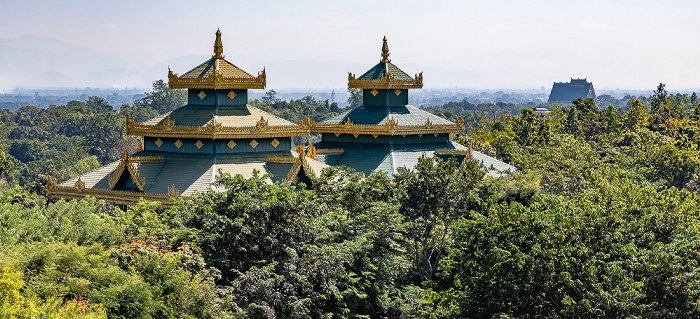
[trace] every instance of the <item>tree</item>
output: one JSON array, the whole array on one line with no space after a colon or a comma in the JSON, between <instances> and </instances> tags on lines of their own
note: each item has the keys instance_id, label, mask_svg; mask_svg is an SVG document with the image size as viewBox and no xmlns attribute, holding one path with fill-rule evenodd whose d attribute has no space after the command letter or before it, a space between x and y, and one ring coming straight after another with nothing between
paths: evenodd
<instances>
[{"instance_id":1,"label":"tree","mask_svg":"<svg viewBox=\"0 0 700 319\"><path fill-rule=\"evenodd\" d=\"M347 103L348 101L348 107L350 108L354 108L359 106L363 104L363 98L362 94L363 94L361 89L353 88L348 88L349 97Z\"/></svg>"},{"instance_id":2,"label":"tree","mask_svg":"<svg viewBox=\"0 0 700 319\"><path fill-rule=\"evenodd\" d=\"M665 85L664 83L660 83L650 98L651 102L651 112L652 114L657 112L661 106L665 103L668 95L668 93L665 89Z\"/></svg>"},{"instance_id":3,"label":"tree","mask_svg":"<svg viewBox=\"0 0 700 319\"><path fill-rule=\"evenodd\" d=\"M454 158L444 161L437 157L428 157L422 156L413 170L400 167L395 177L397 192L397 199L400 206L399 212L404 216L407 227L406 234L409 245L408 250L414 261L415 278L418 283L423 283L432 279L444 251L448 245L453 221L460 217L468 214L470 210L477 209L482 205L475 189L483 179L485 172L479 162L468 159L460 166Z\"/></svg>"},{"instance_id":4,"label":"tree","mask_svg":"<svg viewBox=\"0 0 700 319\"><path fill-rule=\"evenodd\" d=\"M145 92L146 96L138 100L134 101L134 107L138 108L146 106L153 108L161 114L164 114L184 105L187 100L187 94L186 90L170 89L166 83L162 80L157 80L152 83L153 90L150 92Z\"/></svg>"},{"instance_id":5,"label":"tree","mask_svg":"<svg viewBox=\"0 0 700 319\"><path fill-rule=\"evenodd\" d=\"M282 100L276 97L276 91L272 89L267 91L266 91L264 95L261 99L262 102L266 103L271 106L280 102Z\"/></svg>"},{"instance_id":6,"label":"tree","mask_svg":"<svg viewBox=\"0 0 700 319\"><path fill-rule=\"evenodd\" d=\"M314 317L319 318L341 313L349 313L345 300L362 292L356 290L344 265L351 260L351 246L337 241L336 234L332 230L338 222L325 206L312 198L312 192L288 185L270 184L265 181L270 177L256 174L250 179L245 179L240 175L222 174L217 180L217 186L224 191L202 193L191 201L179 206L177 214L181 216L184 225L195 231L196 243L204 250L202 254L210 264L222 272L221 284L225 285L234 305L245 312L248 317L269 318Z\"/></svg>"},{"instance_id":7,"label":"tree","mask_svg":"<svg viewBox=\"0 0 700 319\"><path fill-rule=\"evenodd\" d=\"M632 101L631 106L629 110L625 115L623 121L623 126L629 130L636 130L645 127L649 124L648 120L648 116L645 109L644 105L637 99Z\"/></svg>"},{"instance_id":8,"label":"tree","mask_svg":"<svg viewBox=\"0 0 700 319\"><path fill-rule=\"evenodd\" d=\"M109 113L103 113L94 115L87 118L82 129L86 145L89 149L89 153L93 155L97 155L101 157L105 155L107 150L119 139L125 135L125 131L123 119L115 113L111 112Z\"/></svg>"},{"instance_id":9,"label":"tree","mask_svg":"<svg viewBox=\"0 0 700 319\"><path fill-rule=\"evenodd\" d=\"M86 102L85 101L85 105L87 108L89 110L96 113L103 113L110 112L114 111L114 109L104 98L96 96L90 96Z\"/></svg>"}]
</instances>

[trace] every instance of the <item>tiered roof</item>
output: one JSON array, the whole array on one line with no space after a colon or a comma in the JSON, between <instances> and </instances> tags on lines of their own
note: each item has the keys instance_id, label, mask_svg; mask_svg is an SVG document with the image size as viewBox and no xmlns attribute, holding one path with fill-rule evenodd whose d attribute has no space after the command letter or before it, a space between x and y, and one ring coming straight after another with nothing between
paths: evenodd
<instances>
[{"instance_id":1,"label":"tiered roof","mask_svg":"<svg viewBox=\"0 0 700 319\"><path fill-rule=\"evenodd\" d=\"M223 47L221 39L221 32L217 29L214 50L214 54L212 58L180 76L169 70L169 86L174 89L264 89L266 85L266 76L264 68L256 77L252 75L226 60L223 54Z\"/></svg>"},{"instance_id":2,"label":"tiered roof","mask_svg":"<svg viewBox=\"0 0 700 319\"><path fill-rule=\"evenodd\" d=\"M379 63L366 72L357 79L354 74L349 73L348 78L348 88L373 89L407 89L422 88L423 84L422 81L423 79L422 72L414 77L412 77L393 64L389 58L389 51L386 37L384 36L382 50L382 58Z\"/></svg>"},{"instance_id":3,"label":"tiered roof","mask_svg":"<svg viewBox=\"0 0 700 319\"><path fill-rule=\"evenodd\" d=\"M418 159L423 155L447 158L453 156L459 160L472 159L479 160L491 169L490 174L498 175L501 171L514 170L510 165L449 140L449 134L462 132L465 124L461 118L455 123L422 110L408 104L408 90L422 88L423 82L422 73L412 77L391 62L386 38L384 36L380 62L359 77L349 73L348 88L363 88L363 105L318 123L309 118L301 124L314 132L323 133L321 142L315 144L318 160L330 165L343 165L367 174L377 171L384 171L394 175L399 167L412 168L418 163Z\"/></svg>"},{"instance_id":4,"label":"tiered roof","mask_svg":"<svg viewBox=\"0 0 700 319\"><path fill-rule=\"evenodd\" d=\"M247 100L247 89L265 88L265 69L257 77L253 76L224 59L221 32L217 30L213 57L179 77L169 70L169 84L171 88L188 88L188 104L173 111L143 123L137 123L127 117L126 124L126 134L144 137L144 143L134 155L124 153L122 159L59 184L53 181L48 184L48 196L54 198L78 199L88 195L114 203L127 205L135 204L141 199L158 201L167 206L172 204L171 199L190 196L195 193L213 189L216 176L221 172L251 178L256 170L262 174L269 173L273 175L268 181L308 182L305 176L318 174L326 165L314 159L316 155L312 147L307 154L302 147L292 150L292 136L309 135L309 129L285 120L246 104Z\"/></svg>"}]
</instances>

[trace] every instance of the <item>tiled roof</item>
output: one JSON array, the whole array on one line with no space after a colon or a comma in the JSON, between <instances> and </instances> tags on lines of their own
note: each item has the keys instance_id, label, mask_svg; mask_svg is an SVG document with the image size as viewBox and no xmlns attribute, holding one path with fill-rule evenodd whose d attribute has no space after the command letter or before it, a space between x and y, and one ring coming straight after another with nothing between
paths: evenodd
<instances>
[{"instance_id":1,"label":"tiled roof","mask_svg":"<svg viewBox=\"0 0 700 319\"><path fill-rule=\"evenodd\" d=\"M569 103L573 100L580 98L585 99L590 97L591 98L596 99L595 91L593 88L592 82L589 82L585 79L571 79L571 82L555 82L551 91L548 102L553 103Z\"/></svg>"},{"instance_id":2,"label":"tiled roof","mask_svg":"<svg viewBox=\"0 0 700 319\"><path fill-rule=\"evenodd\" d=\"M343 124L349 120L356 124L373 125L382 125L393 119L397 121L399 125L423 125L429 119L432 124L454 124L452 122L410 105L405 106L393 106L384 108L368 109L363 106L357 107L336 116L330 118L322 122L329 124Z\"/></svg>"},{"instance_id":3,"label":"tiled roof","mask_svg":"<svg viewBox=\"0 0 700 319\"><path fill-rule=\"evenodd\" d=\"M296 125L291 122L278 117L251 106L218 106L218 114L216 117L216 122L221 124L226 127L244 127L255 126L258 121L260 121L261 117L268 121L269 126ZM195 126L204 127L211 121L215 110L213 106L186 105L166 114L147 121L142 124L149 125L160 125L169 116L176 126Z\"/></svg>"},{"instance_id":4,"label":"tiled roof","mask_svg":"<svg viewBox=\"0 0 700 319\"><path fill-rule=\"evenodd\" d=\"M207 78L211 76L216 69L223 77L243 78L247 78L251 79L255 78L254 76L241 69L233 64L222 58L212 58L180 76L180 78Z\"/></svg>"},{"instance_id":5,"label":"tiled roof","mask_svg":"<svg viewBox=\"0 0 700 319\"><path fill-rule=\"evenodd\" d=\"M315 145L316 149L324 149L343 148L343 155L319 155L319 160L333 166L346 166L368 175L373 171L385 171L391 175L397 173L398 167L412 168L418 163L418 159L424 154L428 156L433 156L436 149L452 149L466 151L467 147L457 143L451 141L443 143L394 145L377 145L331 142L320 142ZM488 174L494 176L500 176L502 171L516 171L515 167L479 152L474 151L473 156L475 160L481 161L488 170Z\"/></svg>"},{"instance_id":6,"label":"tiled roof","mask_svg":"<svg viewBox=\"0 0 700 319\"><path fill-rule=\"evenodd\" d=\"M390 62L380 62L362 75L357 80L376 80L381 79L387 74L391 74L395 79L400 80L414 80L414 78L409 75L399 68Z\"/></svg>"},{"instance_id":7,"label":"tiled roof","mask_svg":"<svg viewBox=\"0 0 700 319\"><path fill-rule=\"evenodd\" d=\"M296 156L295 152L279 152L244 154L219 154L215 157L203 154L174 154L163 152L141 151L133 156L162 156L164 161L134 163L140 175L145 181L144 192L154 194L168 194L169 188L173 186L184 196L190 196L195 192L201 192L210 189L218 171L248 178L253 177L253 171L258 170L262 174L270 173L274 175L270 182L283 181L294 163L273 163L267 162L267 156L271 155L280 156ZM110 174L119 166L119 160L62 183L58 186L74 186L79 177L85 184L85 188L110 189L108 180ZM328 165L307 157L307 161L316 174L320 174L321 170Z\"/></svg>"}]
</instances>

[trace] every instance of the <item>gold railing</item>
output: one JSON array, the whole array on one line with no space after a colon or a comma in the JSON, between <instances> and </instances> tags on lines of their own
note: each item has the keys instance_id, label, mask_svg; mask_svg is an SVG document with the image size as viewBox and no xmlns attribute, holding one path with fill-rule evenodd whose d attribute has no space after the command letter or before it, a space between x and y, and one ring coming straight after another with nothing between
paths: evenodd
<instances>
[{"instance_id":1,"label":"gold railing","mask_svg":"<svg viewBox=\"0 0 700 319\"><path fill-rule=\"evenodd\" d=\"M169 194L154 194L135 192L100 189L85 188L84 182L82 182L79 177L74 186L59 186L56 181L49 178L47 186L47 198L60 198L68 200L75 199L82 199L88 195L97 199L116 204L127 205L135 205L141 200L160 202L161 206L169 207L174 205L173 200L179 198L187 199L189 197L180 196L178 192L169 190Z\"/></svg>"},{"instance_id":2,"label":"gold railing","mask_svg":"<svg viewBox=\"0 0 700 319\"><path fill-rule=\"evenodd\" d=\"M433 134L462 132L464 129L464 121L460 118L457 123L449 124L433 124L428 118L424 125L399 125L395 118L382 125L367 125L355 124L348 120L343 124L335 124L317 123L310 116L299 125L313 132L326 133L332 133L338 136L341 134L351 134L356 137L360 135L372 135L376 138L380 135L388 135L395 136L400 135L404 136L409 135L414 135Z\"/></svg>"},{"instance_id":3,"label":"gold railing","mask_svg":"<svg viewBox=\"0 0 700 319\"><path fill-rule=\"evenodd\" d=\"M266 77L265 70L262 70L257 77L244 78L228 77L223 76L220 71L216 70L207 77L203 78L188 78L178 77L178 75L169 70L168 76L170 89L186 89L190 88L195 89L264 89L266 85Z\"/></svg>"},{"instance_id":4,"label":"gold railing","mask_svg":"<svg viewBox=\"0 0 700 319\"><path fill-rule=\"evenodd\" d=\"M399 80L390 74L385 74L381 79L371 80L356 79L354 74L349 73L348 78L348 88L373 89L418 89L423 87L423 77L422 72L414 77L416 79L406 80Z\"/></svg>"},{"instance_id":5,"label":"gold railing","mask_svg":"<svg viewBox=\"0 0 700 319\"><path fill-rule=\"evenodd\" d=\"M286 137L295 136L304 136L310 133L308 129L298 125L287 125L271 126L262 116L255 126L233 127L224 127L221 123L217 123L214 117L205 127L195 126L183 126L175 125L171 118L168 116L161 125L154 125L140 124L127 117L126 124L126 131L127 135L147 136L152 137L192 138L223 139L260 138Z\"/></svg>"}]
</instances>

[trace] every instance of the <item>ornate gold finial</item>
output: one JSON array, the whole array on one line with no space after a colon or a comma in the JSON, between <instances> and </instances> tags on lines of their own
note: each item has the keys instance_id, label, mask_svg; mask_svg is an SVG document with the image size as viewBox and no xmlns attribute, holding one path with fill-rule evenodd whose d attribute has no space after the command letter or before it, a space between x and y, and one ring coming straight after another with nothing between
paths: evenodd
<instances>
[{"instance_id":1,"label":"ornate gold finial","mask_svg":"<svg viewBox=\"0 0 700 319\"><path fill-rule=\"evenodd\" d=\"M216 36L216 38L214 46L214 53L213 58L223 58L223 47L221 39L221 34L220 29L217 29Z\"/></svg>"},{"instance_id":2,"label":"ornate gold finial","mask_svg":"<svg viewBox=\"0 0 700 319\"><path fill-rule=\"evenodd\" d=\"M314 160L318 160L316 150L314 146L313 145L309 145L306 156L307 157L314 159Z\"/></svg>"},{"instance_id":3,"label":"ornate gold finial","mask_svg":"<svg viewBox=\"0 0 700 319\"><path fill-rule=\"evenodd\" d=\"M389 50L386 37L385 35L383 39L382 52L382 58L380 62L382 63L387 62L391 62L391 60L389 58Z\"/></svg>"},{"instance_id":4,"label":"ornate gold finial","mask_svg":"<svg viewBox=\"0 0 700 319\"><path fill-rule=\"evenodd\" d=\"M174 184L173 183L172 187L168 188L168 196L171 198L178 198L180 195L180 191L176 188Z\"/></svg>"}]
</instances>

